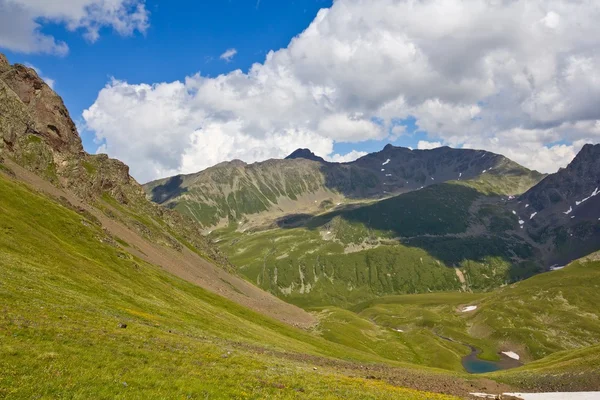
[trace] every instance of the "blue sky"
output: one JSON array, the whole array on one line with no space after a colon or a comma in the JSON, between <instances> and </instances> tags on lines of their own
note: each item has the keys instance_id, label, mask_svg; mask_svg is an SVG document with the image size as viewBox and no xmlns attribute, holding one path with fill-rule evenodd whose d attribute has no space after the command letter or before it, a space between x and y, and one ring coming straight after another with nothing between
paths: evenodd
<instances>
[{"instance_id":1,"label":"blue sky","mask_svg":"<svg viewBox=\"0 0 600 400\"><path fill-rule=\"evenodd\" d=\"M40 2L36 0L0 0L0 49L13 62L30 64L52 81L78 125L87 152L104 152L129 164L134 178L145 181L178 173L194 172L223 161L238 158L250 162L284 156L299 147L307 147L331 161L348 161L389 144L424 149L442 145L484 149L500 153L532 169L550 173L571 161L583 144L600 140L600 10L589 2L526 0L503 2L479 0L476 8L461 0L431 0L423 3L406 0L296 0L292 1L252 0L160 2L156 0L67 0ZM235 48L228 60L220 56Z\"/></svg>"},{"instance_id":2,"label":"blue sky","mask_svg":"<svg viewBox=\"0 0 600 400\"><path fill-rule=\"evenodd\" d=\"M70 50L66 57L44 54L25 54L3 50L12 63L28 63L41 70L43 75L55 80L55 89L62 97L74 120L80 120L82 111L93 103L100 90L112 76L132 83L173 81L198 72L208 76L214 76L237 69L247 70L253 63L263 61L268 51L285 47L293 37L305 29L315 16L319 9L331 6L332 0L296 0L292 1L260 0L192 1L163 2L152 0L145 3L149 11L151 23L147 33L125 37L112 33L110 28L104 28L98 41L90 44L79 32L70 32L61 24L47 24L42 31L68 43ZM80 132L87 152L94 153L98 146L93 140L93 132ZM229 62L219 59L220 55L229 48L236 48L237 55Z\"/></svg>"}]
</instances>

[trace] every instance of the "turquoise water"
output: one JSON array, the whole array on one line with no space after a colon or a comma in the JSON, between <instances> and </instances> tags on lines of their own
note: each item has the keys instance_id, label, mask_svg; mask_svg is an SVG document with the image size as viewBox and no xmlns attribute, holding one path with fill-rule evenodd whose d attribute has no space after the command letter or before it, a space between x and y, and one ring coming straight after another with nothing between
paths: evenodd
<instances>
[{"instance_id":1,"label":"turquoise water","mask_svg":"<svg viewBox=\"0 0 600 400\"><path fill-rule=\"evenodd\" d=\"M506 369L506 367L501 366L498 362L494 362L485 360L482 360L477 357L477 353L475 352L463 358L462 363L463 366L468 373L477 374L485 373Z\"/></svg>"},{"instance_id":2,"label":"turquoise water","mask_svg":"<svg viewBox=\"0 0 600 400\"><path fill-rule=\"evenodd\" d=\"M460 343L470 348L471 352L470 354L462 358L462 363L463 367L468 373L475 374L479 374L486 373L518 367L522 365L518 360L514 360L502 354L500 356L501 360L496 362L494 361L481 360L478 356L481 351L469 344L456 341L454 339L436 334L439 338L456 343Z\"/></svg>"}]
</instances>

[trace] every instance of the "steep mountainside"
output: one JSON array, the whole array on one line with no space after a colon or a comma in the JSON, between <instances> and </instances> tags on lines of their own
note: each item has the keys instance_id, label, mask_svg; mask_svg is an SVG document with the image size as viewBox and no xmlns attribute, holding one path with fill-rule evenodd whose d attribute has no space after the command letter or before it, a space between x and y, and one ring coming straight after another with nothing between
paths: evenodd
<instances>
[{"instance_id":1,"label":"steep mountainside","mask_svg":"<svg viewBox=\"0 0 600 400\"><path fill-rule=\"evenodd\" d=\"M233 227L213 232L212 236L243 274L263 288L286 300L302 306L312 306L332 304L343 306L382 295L439 291L456 291L487 290L520 280L600 249L597 198L599 173L597 169L599 145L584 148L571 165L546 179L518 198L490 194L485 188L497 182L490 171L476 179L456 181L435 185L368 204L342 205L333 210L317 214L296 214L280 218L268 230L252 229L245 231Z\"/></svg>"},{"instance_id":2,"label":"steep mountainside","mask_svg":"<svg viewBox=\"0 0 600 400\"><path fill-rule=\"evenodd\" d=\"M91 155L84 152L79 135L60 97L40 79L34 70L22 65L11 66L4 56L0 54L0 169L12 176L55 198L65 206L92 220L107 232L100 241L109 241L127 253L163 268L181 277L236 301L290 323L308 326L315 320L310 315L267 294L231 273L232 267L227 259L200 233L200 228L193 220L148 201L142 188L129 174L129 167L117 160L110 159L105 155Z\"/></svg>"},{"instance_id":3,"label":"steep mountainside","mask_svg":"<svg viewBox=\"0 0 600 400\"><path fill-rule=\"evenodd\" d=\"M249 165L239 161L224 163L195 174L177 176L148 183L144 187L150 198L154 201L193 217L206 227L226 225L232 221L257 225L288 214L299 213L318 213L346 202L374 200L412 191L450 180L475 180L482 192L506 195L520 194L538 182L544 175L526 169L502 156L484 151L462 149L440 148L432 150L414 150L388 145L382 151L368 155L350 163L329 163L306 149L299 149L283 160L270 160Z\"/></svg>"},{"instance_id":4,"label":"steep mountainside","mask_svg":"<svg viewBox=\"0 0 600 400\"><path fill-rule=\"evenodd\" d=\"M510 202L509 207L512 206L519 218L525 231L544 251L544 257L548 263L561 265L600 249L600 144L593 145L589 144L584 146L575 159L565 168L549 176L518 198Z\"/></svg>"}]
</instances>

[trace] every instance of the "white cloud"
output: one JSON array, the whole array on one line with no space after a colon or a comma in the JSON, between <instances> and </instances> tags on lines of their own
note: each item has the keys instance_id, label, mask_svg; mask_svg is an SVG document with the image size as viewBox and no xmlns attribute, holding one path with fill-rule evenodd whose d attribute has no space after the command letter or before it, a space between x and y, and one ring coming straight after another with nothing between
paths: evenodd
<instances>
[{"instance_id":1,"label":"white cloud","mask_svg":"<svg viewBox=\"0 0 600 400\"><path fill-rule=\"evenodd\" d=\"M226 62L230 62L238 52L237 51L235 48L229 48L231 49L227 49L224 53L221 54L219 58L226 61Z\"/></svg>"},{"instance_id":2,"label":"white cloud","mask_svg":"<svg viewBox=\"0 0 600 400\"><path fill-rule=\"evenodd\" d=\"M131 35L134 31L145 32L148 27L148 13L145 8L143 0L68 0L56 1L34 0L0 0L0 48L4 48L14 51L28 53L51 53L61 55L68 53L68 45L64 42L58 41L52 36L42 32L43 23L55 23L64 25L70 31L81 30L86 39L94 43L99 37L99 30L104 27L109 27L121 35Z\"/></svg>"},{"instance_id":3,"label":"white cloud","mask_svg":"<svg viewBox=\"0 0 600 400\"><path fill-rule=\"evenodd\" d=\"M443 146L444 145L440 142L431 142L422 140L418 142L417 149L422 150L428 150L438 148Z\"/></svg>"},{"instance_id":4,"label":"white cloud","mask_svg":"<svg viewBox=\"0 0 600 400\"><path fill-rule=\"evenodd\" d=\"M600 26L600 11L594 0L569 1L565 0L433 0L423 1L401 0L337 0L330 9L321 10L307 29L292 40L286 48L269 52L264 62L254 64L247 73L238 70L212 78L196 75L171 83L130 85L115 79L100 92L97 101L83 114L88 128L95 131L99 140L106 141L106 151L130 164L134 175L142 180L175 172L194 171L226 159L239 158L249 161L286 154L297 147L309 147L318 154L331 155L334 142L355 142L396 136L403 133L396 122L413 116L417 129L428 133L429 143L474 147L500 152L527 166L549 173L566 164L584 141L600 141Z\"/></svg>"},{"instance_id":5,"label":"white cloud","mask_svg":"<svg viewBox=\"0 0 600 400\"><path fill-rule=\"evenodd\" d=\"M30 68L31 68L36 71L36 72L41 79L44 80L47 85L52 89L54 89L55 85L55 80L44 75L43 74L41 70L33 65L28 63L24 64Z\"/></svg>"},{"instance_id":6,"label":"white cloud","mask_svg":"<svg viewBox=\"0 0 600 400\"><path fill-rule=\"evenodd\" d=\"M368 154L368 153L362 151L352 150L352 151L344 155L336 154L334 154L330 156L326 156L325 159L328 161L339 163L344 163L353 161Z\"/></svg>"}]
</instances>

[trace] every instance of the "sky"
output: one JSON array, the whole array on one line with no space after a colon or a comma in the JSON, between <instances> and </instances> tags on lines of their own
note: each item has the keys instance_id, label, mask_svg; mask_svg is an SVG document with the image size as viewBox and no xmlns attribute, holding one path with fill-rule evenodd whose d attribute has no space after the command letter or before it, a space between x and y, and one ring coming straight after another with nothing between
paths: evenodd
<instances>
[{"instance_id":1,"label":"sky","mask_svg":"<svg viewBox=\"0 0 600 400\"><path fill-rule=\"evenodd\" d=\"M156 0L0 0L0 50L12 61L32 67L62 96L81 134L85 149L91 153L106 153L127 163L133 176L141 182L181 173L193 173L225 160L238 159L251 162L283 157L299 147L306 147L330 161L346 162L382 148L388 143L422 150L442 146L485 149L504 155L530 168L549 173L567 165L585 143L600 142L600 9L597 0L377 0L237 0L160 2Z\"/></svg>"}]
</instances>

